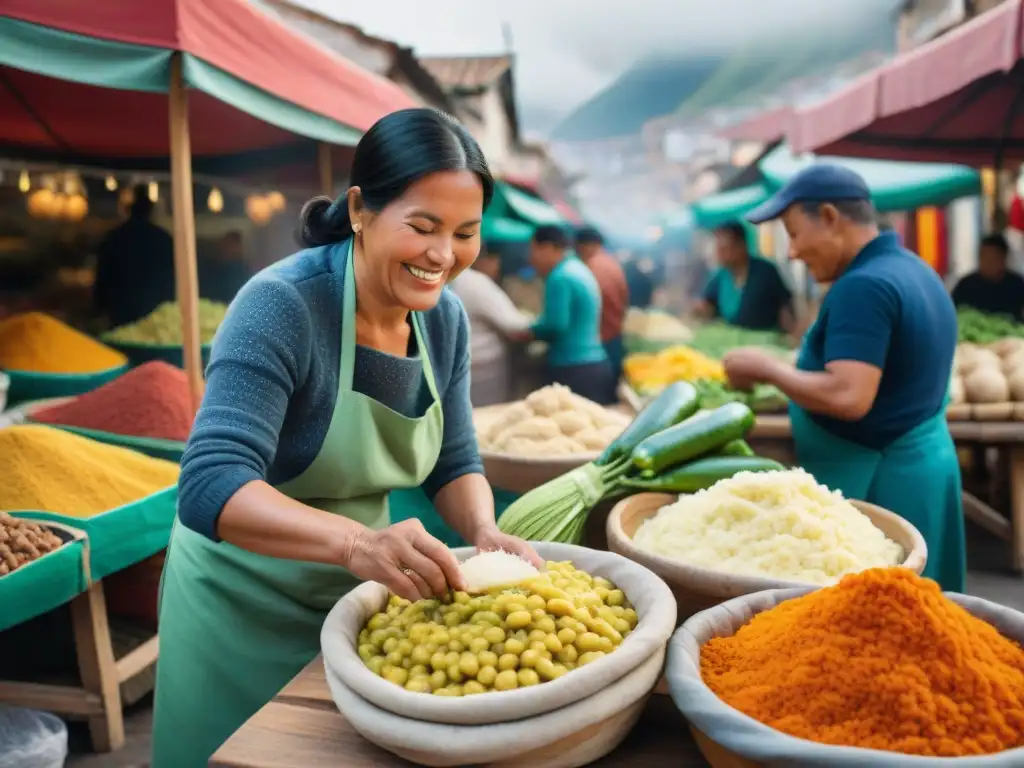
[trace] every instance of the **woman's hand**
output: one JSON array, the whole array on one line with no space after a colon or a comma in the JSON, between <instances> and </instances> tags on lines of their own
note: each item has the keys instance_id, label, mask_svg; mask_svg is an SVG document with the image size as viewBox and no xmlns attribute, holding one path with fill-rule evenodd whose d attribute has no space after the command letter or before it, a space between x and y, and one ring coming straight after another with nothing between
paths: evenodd
<instances>
[{"instance_id":1,"label":"woman's hand","mask_svg":"<svg viewBox=\"0 0 1024 768\"><path fill-rule=\"evenodd\" d=\"M722 361L730 384L738 390L749 390L758 383L771 382L773 372L780 363L775 357L757 348L740 348L727 353Z\"/></svg>"},{"instance_id":2,"label":"woman's hand","mask_svg":"<svg viewBox=\"0 0 1024 768\"><path fill-rule=\"evenodd\" d=\"M409 519L381 530L359 529L352 537L342 564L351 572L363 580L380 582L396 595L411 601L445 595L449 589L462 590L466 588L457 559L445 545L430 535L418 519Z\"/></svg>"},{"instance_id":3,"label":"woman's hand","mask_svg":"<svg viewBox=\"0 0 1024 768\"><path fill-rule=\"evenodd\" d=\"M519 556L539 569L543 569L545 565L544 560L538 555L527 541L501 532L496 525L484 527L474 538L473 545L481 552L486 551L503 550Z\"/></svg>"}]
</instances>

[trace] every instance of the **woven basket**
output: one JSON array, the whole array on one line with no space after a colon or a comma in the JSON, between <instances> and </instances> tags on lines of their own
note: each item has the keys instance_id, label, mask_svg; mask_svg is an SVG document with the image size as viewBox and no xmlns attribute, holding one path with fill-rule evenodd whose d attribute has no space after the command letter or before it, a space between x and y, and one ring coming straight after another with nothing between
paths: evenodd
<instances>
[{"instance_id":1,"label":"woven basket","mask_svg":"<svg viewBox=\"0 0 1024 768\"><path fill-rule=\"evenodd\" d=\"M633 537L641 524L653 516L663 507L676 501L677 495L646 493L628 498L616 504L609 516L606 529L610 550L636 561L663 578L677 599L677 615L680 623L697 613L712 607L727 599L771 589L806 588L807 584L777 579L718 572L684 563L640 549L633 542ZM868 503L852 501L853 505L863 513L889 538L903 548L905 555L902 565L919 574L923 572L927 559L927 548L923 537L912 525L893 513Z\"/></svg>"},{"instance_id":2,"label":"woven basket","mask_svg":"<svg viewBox=\"0 0 1024 768\"><path fill-rule=\"evenodd\" d=\"M689 720L699 747L713 768L757 768L761 766L852 768L875 766L882 768L924 768L949 765L959 768L1018 768L1024 764L1024 747L990 755L942 759L851 747L842 747L816 743L784 734L738 711L721 700L704 684L700 674L700 648L714 637L730 637L760 612L773 608L783 601L810 593L814 589L806 587L791 590L773 590L736 598L692 617L675 633L670 643L666 675L671 695L682 713ZM949 598L976 616L995 626L1003 635L1019 642L1024 642L1024 614L982 599L953 593L945 593Z\"/></svg>"}]
</instances>

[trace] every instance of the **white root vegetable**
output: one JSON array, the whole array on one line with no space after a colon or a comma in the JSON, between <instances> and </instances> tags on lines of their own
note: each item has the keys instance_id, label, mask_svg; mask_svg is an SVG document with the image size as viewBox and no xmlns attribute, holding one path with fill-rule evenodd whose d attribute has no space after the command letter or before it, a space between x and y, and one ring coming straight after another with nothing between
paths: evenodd
<instances>
[{"instance_id":1,"label":"white root vegetable","mask_svg":"<svg viewBox=\"0 0 1024 768\"><path fill-rule=\"evenodd\" d=\"M1024 366L1010 373L1007 377L1011 397L1014 402L1024 402Z\"/></svg>"},{"instance_id":2,"label":"white root vegetable","mask_svg":"<svg viewBox=\"0 0 1024 768\"><path fill-rule=\"evenodd\" d=\"M1003 358L1006 358L1020 351L1024 351L1024 339L1012 337L998 340L990 345L988 348Z\"/></svg>"},{"instance_id":3,"label":"white root vegetable","mask_svg":"<svg viewBox=\"0 0 1024 768\"><path fill-rule=\"evenodd\" d=\"M982 367L975 370L964 378L964 388L968 402L975 404L987 404L1008 402L1010 398L1010 390L1008 382L1000 370L989 367Z\"/></svg>"},{"instance_id":4,"label":"white root vegetable","mask_svg":"<svg viewBox=\"0 0 1024 768\"><path fill-rule=\"evenodd\" d=\"M1002 360L996 353L988 349L978 348L972 353L961 359L959 370L961 374L968 375L977 370L983 368L990 368L999 371L1002 369Z\"/></svg>"},{"instance_id":5,"label":"white root vegetable","mask_svg":"<svg viewBox=\"0 0 1024 768\"><path fill-rule=\"evenodd\" d=\"M589 428L593 426L593 421L589 414L582 413L574 410L564 410L550 416L551 420L557 424L564 435L572 436L582 430Z\"/></svg>"}]
</instances>

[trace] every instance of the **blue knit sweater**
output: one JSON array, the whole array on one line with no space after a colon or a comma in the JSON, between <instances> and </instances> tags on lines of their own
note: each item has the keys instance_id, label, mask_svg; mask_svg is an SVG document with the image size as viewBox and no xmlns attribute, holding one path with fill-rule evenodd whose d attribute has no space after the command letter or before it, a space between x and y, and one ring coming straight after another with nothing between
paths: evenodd
<instances>
[{"instance_id":1,"label":"blue knit sweater","mask_svg":"<svg viewBox=\"0 0 1024 768\"><path fill-rule=\"evenodd\" d=\"M222 507L243 485L258 479L277 485L294 478L307 469L320 450L331 419L338 390L342 302L348 242L301 251L255 275L238 293L214 342L207 374L206 392L182 460L179 484L179 517L184 525L213 539ZM445 288L437 306L424 314L425 339L444 413L443 443L437 464L422 487L430 498L458 476L483 472L473 427L469 390L469 323L459 298ZM408 416L421 417L431 402L413 332L408 357L399 358L359 345L355 355L354 389Z\"/></svg>"}]
</instances>

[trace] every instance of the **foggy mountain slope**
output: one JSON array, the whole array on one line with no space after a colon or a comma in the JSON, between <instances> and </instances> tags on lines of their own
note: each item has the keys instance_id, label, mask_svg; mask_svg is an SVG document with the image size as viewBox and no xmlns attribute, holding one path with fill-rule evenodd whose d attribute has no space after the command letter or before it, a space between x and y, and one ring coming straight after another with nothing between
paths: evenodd
<instances>
[{"instance_id":1,"label":"foggy mountain slope","mask_svg":"<svg viewBox=\"0 0 1024 768\"><path fill-rule=\"evenodd\" d=\"M671 113L701 88L722 64L723 56L702 55L694 58L667 59L661 57L634 65L603 90L576 108L556 126L552 133L552 139L567 141L586 141L636 134L648 119Z\"/></svg>"},{"instance_id":2,"label":"foggy mountain slope","mask_svg":"<svg viewBox=\"0 0 1024 768\"><path fill-rule=\"evenodd\" d=\"M753 39L735 47L727 54L700 53L652 58L634 65L607 87L571 112L552 132L552 139L563 141L589 141L636 134L648 120L675 113L683 117L694 117L711 108L758 102L794 78L823 75L866 51L892 51L895 43L895 20L892 13L876 12L865 17L818 26L813 32L801 27L789 34Z\"/></svg>"}]
</instances>

